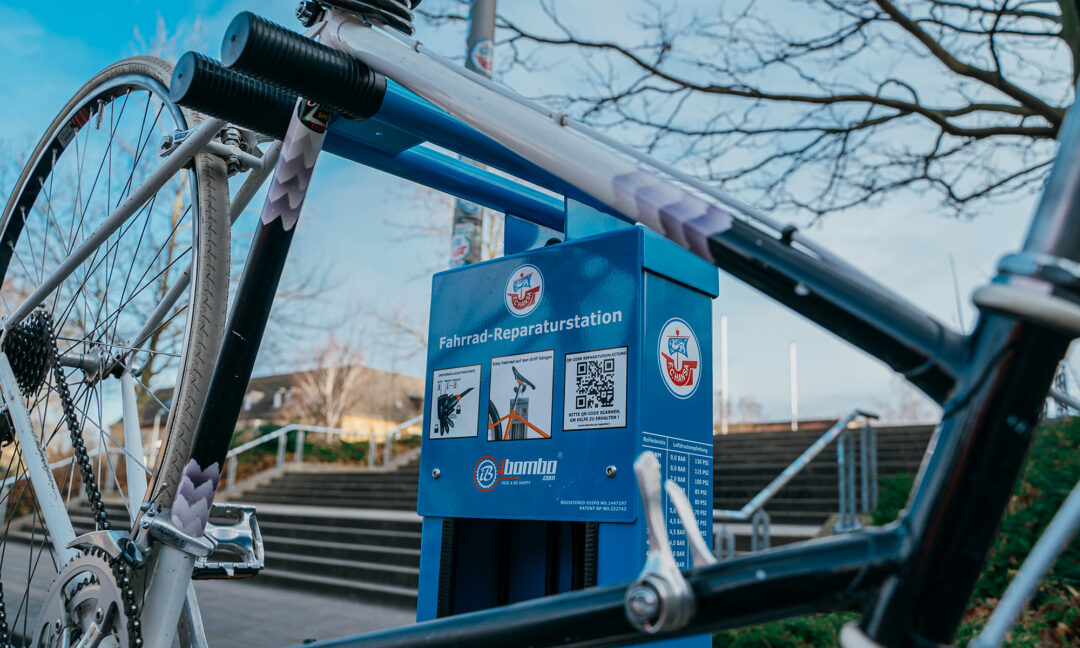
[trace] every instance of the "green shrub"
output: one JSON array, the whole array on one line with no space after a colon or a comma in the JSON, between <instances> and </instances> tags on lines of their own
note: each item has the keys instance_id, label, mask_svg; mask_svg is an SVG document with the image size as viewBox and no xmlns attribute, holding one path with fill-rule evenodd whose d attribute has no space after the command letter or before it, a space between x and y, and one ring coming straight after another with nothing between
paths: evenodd
<instances>
[{"instance_id":1,"label":"green shrub","mask_svg":"<svg viewBox=\"0 0 1080 648\"><path fill-rule=\"evenodd\" d=\"M843 625L859 618L857 614L847 613L831 613L794 618L717 633L713 637L712 645L716 648L814 648L839 645L839 632Z\"/></svg>"},{"instance_id":2,"label":"green shrub","mask_svg":"<svg viewBox=\"0 0 1080 648\"><path fill-rule=\"evenodd\" d=\"M877 507L871 512L871 524L881 526L898 518L901 511L906 507L908 498L914 483L914 475L908 474L898 474L900 475L879 476L878 500Z\"/></svg>"}]
</instances>

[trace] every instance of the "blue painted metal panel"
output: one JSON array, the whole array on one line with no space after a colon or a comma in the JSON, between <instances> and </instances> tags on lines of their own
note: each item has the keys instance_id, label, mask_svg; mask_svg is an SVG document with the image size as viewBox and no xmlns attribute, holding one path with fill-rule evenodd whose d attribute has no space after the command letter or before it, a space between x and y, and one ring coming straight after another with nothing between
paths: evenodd
<instances>
[{"instance_id":1,"label":"blue painted metal panel","mask_svg":"<svg viewBox=\"0 0 1080 648\"><path fill-rule=\"evenodd\" d=\"M422 515L543 520L634 520L637 508L632 469L638 425L638 369L642 289L642 235L636 227L586 241L566 243L440 273L434 277L429 342L427 392L418 512ZM575 354L610 349L588 380L616 390L578 403L577 374L566 372L569 359L573 371L590 357ZM510 417L514 387L511 369L517 369L537 386L525 389L527 426ZM455 397L472 387L460 400L455 428L440 431L436 411L439 395ZM542 285L526 315L519 316L508 293L523 294ZM488 441L497 429L490 424L489 401L502 423L498 433L509 437L515 425L525 438L518 440ZM614 479L604 473L610 464L618 469ZM563 404L568 389L575 402ZM523 277L533 284L515 286ZM440 479L430 476L438 468Z\"/></svg>"},{"instance_id":2,"label":"blue painted metal panel","mask_svg":"<svg viewBox=\"0 0 1080 648\"><path fill-rule=\"evenodd\" d=\"M429 517L423 519L421 534L421 547L430 549L421 551L418 586L417 615L415 619L419 622L435 619L437 614L441 552L439 550L442 540L443 518Z\"/></svg>"},{"instance_id":3,"label":"blue painted metal panel","mask_svg":"<svg viewBox=\"0 0 1080 648\"><path fill-rule=\"evenodd\" d=\"M682 283L712 297L719 295L719 271L717 267L651 230L646 230L644 249L644 258L646 268L669 279Z\"/></svg>"},{"instance_id":4,"label":"blue painted metal panel","mask_svg":"<svg viewBox=\"0 0 1080 648\"><path fill-rule=\"evenodd\" d=\"M504 238L503 250L505 255L511 255L546 246L553 239L564 240L564 235L560 231L539 225L521 218L508 214L504 218L504 226L503 230Z\"/></svg>"},{"instance_id":5,"label":"blue painted metal panel","mask_svg":"<svg viewBox=\"0 0 1080 648\"><path fill-rule=\"evenodd\" d=\"M567 242L440 273L433 280L425 418L418 511L423 515L474 518L461 526L475 536L467 543L459 539L455 607L458 612L492 606L498 547L493 546L497 519L518 520L500 525L509 546L508 582L510 601L540 595L544 582L542 528L529 520L597 521L597 581L600 585L633 579L645 564L647 533L631 463L642 450L656 453L665 479L672 479L687 491L707 543L712 544L712 442L711 297L716 294L715 270L708 276L687 264L698 260L666 241L647 243L650 234L570 201L567 218ZM596 429L591 429L589 389L582 402L580 386L598 384L588 361L584 374L577 374L582 355L600 351L598 373L607 377L605 361L626 362L611 394L622 393L624 404L604 390L606 407L596 408ZM691 566L686 536L665 496L669 540L679 566ZM511 427L493 428L491 421L505 418L512 411L521 413L547 433L514 440ZM507 402L507 357L529 399L526 407ZM704 647L709 636L680 639L660 645ZM565 327L567 321L601 313L599 325ZM439 553L441 540L425 535L422 554ZM560 590L570 582L569 564L558 564ZM622 313L604 325L603 313ZM608 465L616 468L614 479L604 474ZM536 370L549 361L550 372ZM420 588L438 586L424 580Z\"/></svg>"}]
</instances>

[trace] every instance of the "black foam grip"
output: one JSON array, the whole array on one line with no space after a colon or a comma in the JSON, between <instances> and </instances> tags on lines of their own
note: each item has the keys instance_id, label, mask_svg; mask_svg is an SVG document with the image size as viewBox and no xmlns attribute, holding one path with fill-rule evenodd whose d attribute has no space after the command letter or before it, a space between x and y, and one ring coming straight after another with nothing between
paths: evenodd
<instances>
[{"instance_id":1,"label":"black foam grip","mask_svg":"<svg viewBox=\"0 0 1080 648\"><path fill-rule=\"evenodd\" d=\"M187 52L177 62L170 85L170 97L178 104L228 121L244 128L264 134L277 139L283 139L298 97L260 81L228 69L216 60L195 52Z\"/></svg>"},{"instance_id":2,"label":"black foam grip","mask_svg":"<svg viewBox=\"0 0 1080 648\"><path fill-rule=\"evenodd\" d=\"M381 105L385 90L385 78L353 57L330 48L249 12L243 12L235 17L227 29L222 46L222 60L227 67L299 95L339 112L352 119L365 119L375 114Z\"/></svg>"}]
</instances>

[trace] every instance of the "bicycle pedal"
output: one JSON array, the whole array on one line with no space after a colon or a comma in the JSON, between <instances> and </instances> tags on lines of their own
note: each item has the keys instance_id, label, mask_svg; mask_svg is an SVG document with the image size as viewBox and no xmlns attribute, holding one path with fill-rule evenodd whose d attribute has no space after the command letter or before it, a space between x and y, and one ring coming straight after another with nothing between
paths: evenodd
<instances>
[{"instance_id":1,"label":"bicycle pedal","mask_svg":"<svg viewBox=\"0 0 1080 648\"><path fill-rule=\"evenodd\" d=\"M255 507L250 505L214 504L211 510L209 520L205 532L205 537L214 543L214 548L210 555L196 560L193 575L194 579L221 579L246 578L255 575L264 568L264 556L263 541L255 513Z\"/></svg>"}]
</instances>

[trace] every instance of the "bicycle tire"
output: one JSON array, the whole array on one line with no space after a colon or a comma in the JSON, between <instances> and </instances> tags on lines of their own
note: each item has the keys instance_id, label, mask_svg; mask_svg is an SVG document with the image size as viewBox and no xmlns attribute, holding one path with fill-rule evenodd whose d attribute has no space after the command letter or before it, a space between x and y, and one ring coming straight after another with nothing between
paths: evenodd
<instances>
[{"instance_id":1,"label":"bicycle tire","mask_svg":"<svg viewBox=\"0 0 1080 648\"><path fill-rule=\"evenodd\" d=\"M225 326L230 262L228 176L224 160L207 153L199 153L185 170L178 172L111 237L43 302L46 307L51 303L61 348L96 348L122 355L125 348L116 343L137 302L159 295L182 271L185 256L192 270L184 307L182 298L147 343L148 366L167 355L162 364L175 374L169 400L160 399L170 388L154 386L148 374L139 396L152 410L155 399L169 412L161 432L161 444L152 467L151 499L170 502L194 440L194 431ZM173 65L156 57L135 57L115 63L91 78L69 101L50 124L25 165L0 218L0 277L5 292L27 295L24 284L36 274L25 264L30 252L41 257L42 275L55 238L62 237L61 211L53 209L57 195L71 194L71 252L82 230L108 160L108 191L103 205L114 206L112 177L114 158L123 153L131 153L131 169L119 189L119 197L138 184L138 166L148 159L157 159L157 142L151 142L160 119L166 133L195 126L204 116L173 104L167 92ZM86 329L84 338L64 337L68 326L77 331L78 309L89 311L90 278L107 271L102 302L96 306L96 318L105 310L105 319ZM101 162L88 193L83 186L83 158L90 156L92 131L100 130L109 111L108 144L104 146ZM125 119L137 119L137 111L124 116L129 104L135 106L144 93L146 98L134 148L117 133ZM109 283L126 267L117 260L130 249L130 261L115 311L109 310L117 288ZM174 195L174 203L164 203L172 219L162 227L155 218L160 194ZM21 504L7 495L7 514L0 544L7 544L9 528ZM57 178L69 164L78 164L74 189ZM168 334L170 349L178 343L178 353L157 352L153 344ZM165 229L167 241L148 259L154 240ZM97 397L98 427L104 433L101 386ZM109 377L92 378L83 369L82 384L104 383ZM40 431L45 447L57 431L47 438L44 412ZM59 311L67 288L74 291L63 312ZM91 407L85 407L80 422L86 431ZM29 403L31 407L49 408L48 392L44 400ZM128 348L128 359L134 367L140 354ZM157 267L167 246L166 265L159 275ZM158 109L152 123L146 128L151 105ZM39 250L32 248L43 225ZM144 262L147 268L130 284ZM119 485L118 467L112 473ZM80 295L86 306L75 304ZM150 162L145 167L156 168L159 164ZM176 321L182 312L187 319ZM72 289L68 282L80 282ZM137 316L129 324L137 326Z\"/></svg>"}]
</instances>

